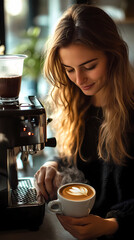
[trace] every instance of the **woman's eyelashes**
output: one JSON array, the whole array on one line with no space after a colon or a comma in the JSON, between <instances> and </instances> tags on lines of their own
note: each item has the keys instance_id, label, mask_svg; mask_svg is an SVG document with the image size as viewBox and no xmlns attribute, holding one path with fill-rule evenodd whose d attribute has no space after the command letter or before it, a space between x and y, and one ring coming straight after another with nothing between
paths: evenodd
<instances>
[{"instance_id":1,"label":"woman's eyelashes","mask_svg":"<svg viewBox=\"0 0 134 240\"><path fill-rule=\"evenodd\" d=\"M86 70L89 71L95 69L95 67L98 65L96 64L93 65L89 67L83 66L82 65L82 70ZM69 68L65 68L65 70L68 74L69 73L76 71L72 68L68 69Z\"/></svg>"},{"instance_id":2,"label":"woman's eyelashes","mask_svg":"<svg viewBox=\"0 0 134 240\"><path fill-rule=\"evenodd\" d=\"M67 69L66 67L65 71L68 73L70 73L74 71L73 67L72 69Z\"/></svg>"},{"instance_id":3,"label":"woman's eyelashes","mask_svg":"<svg viewBox=\"0 0 134 240\"><path fill-rule=\"evenodd\" d=\"M98 65L96 64L95 64L90 67L85 67L86 70L91 70L96 69L94 68Z\"/></svg>"}]
</instances>

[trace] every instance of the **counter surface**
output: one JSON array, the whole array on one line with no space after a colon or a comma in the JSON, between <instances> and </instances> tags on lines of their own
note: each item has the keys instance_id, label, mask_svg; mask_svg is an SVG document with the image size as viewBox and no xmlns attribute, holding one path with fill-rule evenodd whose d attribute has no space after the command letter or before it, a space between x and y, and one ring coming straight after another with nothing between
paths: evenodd
<instances>
[{"instance_id":1,"label":"counter surface","mask_svg":"<svg viewBox=\"0 0 134 240\"><path fill-rule=\"evenodd\" d=\"M0 233L0 240L31 240L29 239L36 240L73 240L77 239L73 237L65 230L64 229L58 220L55 214L50 212L47 207L47 205L46 203L45 210L45 214L43 223L40 227L38 231L34 231L22 230L2 231Z\"/></svg>"}]
</instances>

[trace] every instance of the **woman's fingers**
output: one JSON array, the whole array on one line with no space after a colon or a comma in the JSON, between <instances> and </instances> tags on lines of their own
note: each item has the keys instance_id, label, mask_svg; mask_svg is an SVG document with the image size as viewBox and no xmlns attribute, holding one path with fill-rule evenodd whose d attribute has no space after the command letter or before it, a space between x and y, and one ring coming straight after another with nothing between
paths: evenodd
<instances>
[{"instance_id":1,"label":"woman's fingers","mask_svg":"<svg viewBox=\"0 0 134 240\"><path fill-rule=\"evenodd\" d=\"M46 169L45 182L46 191L47 191L50 197L50 199L53 199L55 195L55 188L53 183L55 179L56 173L57 172L55 168L51 167L47 167Z\"/></svg>"},{"instance_id":2,"label":"woman's fingers","mask_svg":"<svg viewBox=\"0 0 134 240\"><path fill-rule=\"evenodd\" d=\"M47 192L46 189L45 184L45 180L46 168L42 168L44 169L41 169L35 173L37 174L34 175L35 179L35 185L37 193L37 195L43 195L46 200L48 200L49 197Z\"/></svg>"},{"instance_id":3,"label":"woman's fingers","mask_svg":"<svg viewBox=\"0 0 134 240\"><path fill-rule=\"evenodd\" d=\"M47 166L43 166L37 171L35 175L36 183L35 185L37 190L38 195L42 194L47 201L56 197L57 185L57 183L59 183L61 178L59 173L58 172L55 167L49 165Z\"/></svg>"}]
</instances>

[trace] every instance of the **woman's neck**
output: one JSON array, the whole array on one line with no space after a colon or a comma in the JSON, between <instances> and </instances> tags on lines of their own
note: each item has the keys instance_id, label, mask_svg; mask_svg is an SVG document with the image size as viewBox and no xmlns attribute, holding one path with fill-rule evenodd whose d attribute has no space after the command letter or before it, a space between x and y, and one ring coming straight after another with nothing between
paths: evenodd
<instances>
[{"instance_id":1,"label":"woman's neck","mask_svg":"<svg viewBox=\"0 0 134 240\"><path fill-rule=\"evenodd\" d=\"M99 91L96 95L92 96L91 101L92 105L96 106L97 107L103 107L107 104L106 103L104 99L104 93L101 91Z\"/></svg>"},{"instance_id":2,"label":"woman's neck","mask_svg":"<svg viewBox=\"0 0 134 240\"><path fill-rule=\"evenodd\" d=\"M96 107L103 107L104 105L103 101L101 100L103 99L100 99L93 97L91 101L92 105L94 105Z\"/></svg>"}]
</instances>

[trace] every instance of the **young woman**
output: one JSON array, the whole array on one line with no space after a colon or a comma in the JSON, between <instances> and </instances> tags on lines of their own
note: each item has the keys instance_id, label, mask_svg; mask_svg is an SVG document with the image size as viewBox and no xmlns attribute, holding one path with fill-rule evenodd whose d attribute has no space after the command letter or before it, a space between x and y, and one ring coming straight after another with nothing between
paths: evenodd
<instances>
[{"instance_id":1,"label":"young woman","mask_svg":"<svg viewBox=\"0 0 134 240\"><path fill-rule=\"evenodd\" d=\"M65 229L78 239L130 239L134 238L134 153L134 86L131 67L129 63L128 56L127 46L119 34L116 26L112 19L102 10L96 7L83 4L79 5L75 4L64 13L57 26L51 43L48 49L44 67L44 71L47 78L52 84L53 88L51 97L55 113L54 122L54 126L56 130L59 156L41 167L35 175L38 194L42 194L46 200L53 199L57 188L62 178L58 168L60 161L65 159L71 164L77 166L78 169L82 171L89 184L93 186L96 190L96 201L93 210L89 216L82 218L74 218L58 215L59 220Z\"/></svg>"}]
</instances>

